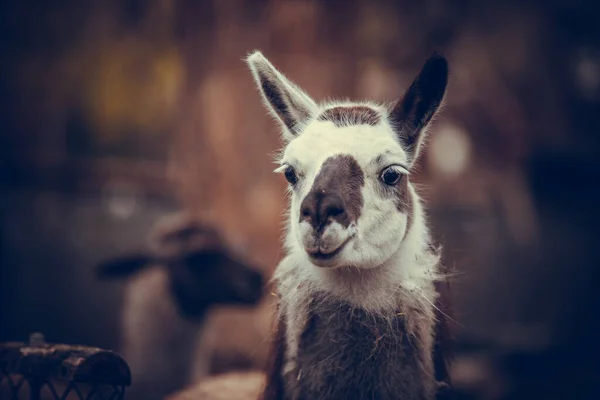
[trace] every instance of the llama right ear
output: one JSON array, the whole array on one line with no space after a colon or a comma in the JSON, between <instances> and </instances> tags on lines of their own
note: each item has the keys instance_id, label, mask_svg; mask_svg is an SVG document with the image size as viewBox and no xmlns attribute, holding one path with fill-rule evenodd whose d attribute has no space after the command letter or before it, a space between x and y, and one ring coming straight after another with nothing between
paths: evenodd
<instances>
[{"instance_id":1,"label":"llama right ear","mask_svg":"<svg viewBox=\"0 0 600 400\"><path fill-rule=\"evenodd\" d=\"M448 78L448 61L442 56L434 52L425 63L420 72L402 98L395 102L390 111L389 117L399 138L404 146L412 162L417 159L426 128L442 102L446 89Z\"/></svg>"},{"instance_id":2,"label":"llama right ear","mask_svg":"<svg viewBox=\"0 0 600 400\"><path fill-rule=\"evenodd\" d=\"M306 124L317 112L317 105L312 99L293 83L284 76L264 57L260 51L256 51L249 55L246 61L251 70L257 85L268 108L277 118L283 126L284 130L284 139L288 141L299 135Z\"/></svg>"}]
</instances>

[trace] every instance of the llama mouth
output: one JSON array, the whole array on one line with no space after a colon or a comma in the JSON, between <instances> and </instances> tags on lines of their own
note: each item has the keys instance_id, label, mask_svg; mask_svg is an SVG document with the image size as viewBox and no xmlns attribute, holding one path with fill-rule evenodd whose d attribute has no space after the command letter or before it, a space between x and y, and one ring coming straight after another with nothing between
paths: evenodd
<instances>
[{"instance_id":1,"label":"llama mouth","mask_svg":"<svg viewBox=\"0 0 600 400\"><path fill-rule=\"evenodd\" d=\"M338 248L331 252L325 253L319 250L315 252L306 252L313 261L329 261L333 259L340 254L352 238L350 235Z\"/></svg>"}]
</instances>

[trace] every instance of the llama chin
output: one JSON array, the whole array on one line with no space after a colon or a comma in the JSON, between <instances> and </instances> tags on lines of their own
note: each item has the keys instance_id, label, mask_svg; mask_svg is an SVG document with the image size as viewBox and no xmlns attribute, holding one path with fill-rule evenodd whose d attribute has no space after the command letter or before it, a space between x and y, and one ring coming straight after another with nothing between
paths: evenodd
<instances>
[{"instance_id":1,"label":"llama chin","mask_svg":"<svg viewBox=\"0 0 600 400\"><path fill-rule=\"evenodd\" d=\"M448 62L437 53L431 56L404 95L389 106L367 102L333 102L318 104L274 67L260 52L248 56L247 61L266 107L280 125L285 146L277 161L281 165L274 171L284 175L289 184L290 201L285 246L288 254L277 267L274 277L279 298L277 330L273 347L273 362L263 396L264 400L317 398L338 399L433 399L439 387L449 384L442 344L445 340L447 308L440 293L445 277L439 262L439 252L432 247L423 204L409 179L422 149L427 128L445 96L448 76Z\"/></svg>"}]
</instances>

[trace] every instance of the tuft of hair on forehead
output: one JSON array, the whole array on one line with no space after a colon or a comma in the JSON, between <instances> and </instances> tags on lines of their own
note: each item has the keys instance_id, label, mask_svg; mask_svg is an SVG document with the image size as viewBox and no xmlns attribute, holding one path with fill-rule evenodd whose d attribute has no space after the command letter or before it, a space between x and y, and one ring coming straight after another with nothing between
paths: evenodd
<instances>
[{"instance_id":1,"label":"tuft of hair on forehead","mask_svg":"<svg viewBox=\"0 0 600 400\"><path fill-rule=\"evenodd\" d=\"M283 137L285 141L289 141L298 135L309 121L313 119L317 112L318 108L317 104L295 84L289 80L270 63L263 55L260 51L254 51L246 58L246 62L251 70L264 102L271 113L280 123L283 129Z\"/></svg>"},{"instance_id":2,"label":"tuft of hair on forehead","mask_svg":"<svg viewBox=\"0 0 600 400\"><path fill-rule=\"evenodd\" d=\"M380 124L382 117L380 112L369 106L356 104L357 105L332 106L321 113L317 119L320 121L327 121L331 122L338 127L344 127L356 125L364 125L375 126Z\"/></svg>"}]
</instances>

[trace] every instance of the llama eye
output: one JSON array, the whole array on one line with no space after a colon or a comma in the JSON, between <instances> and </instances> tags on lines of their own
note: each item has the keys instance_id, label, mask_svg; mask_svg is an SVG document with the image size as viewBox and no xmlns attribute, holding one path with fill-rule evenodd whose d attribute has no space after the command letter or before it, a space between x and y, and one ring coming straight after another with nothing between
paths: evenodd
<instances>
[{"instance_id":1,"label":"llama eye","mask_svg":"<svg viewBox=\"0 0 600 400\"><path fill-rule=\"evenodd\" d=\"M384 169L382 173L381 174L380 179L386 184L391 186L397 184L400 180L402 178L402 174L396 169L393 167L389 167L385 169Z\"/></svg>"},{"instance_id":2,"label":"llama eye","mask_svg":"<svg viewBox=\"0 0 600 400\"><path fill-rule=\"evenodd\" d=\"M285 169L285 170L284 174L286 179L291 185L295 185L297 183L298 179L297 175L293 167L289 166Z\"/></svg>"}]
</instances>

